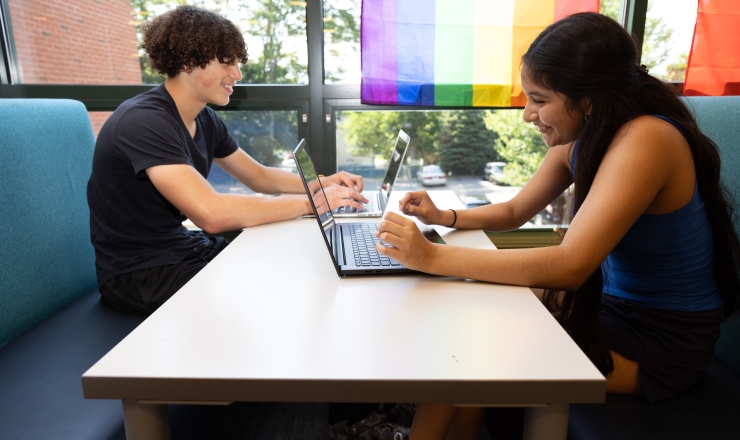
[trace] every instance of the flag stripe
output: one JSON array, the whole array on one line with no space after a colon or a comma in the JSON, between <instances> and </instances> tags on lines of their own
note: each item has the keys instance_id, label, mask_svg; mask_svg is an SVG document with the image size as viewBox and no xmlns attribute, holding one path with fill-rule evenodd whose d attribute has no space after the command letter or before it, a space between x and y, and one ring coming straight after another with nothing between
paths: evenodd
<instances>
[{"instance_id":1,"label":"flag stripe","mask_svg":"<svg viewBox=\"0 0 740 440\"><path fill-rule=\"evenodd\" d=\"M519 76L520 58L537 35L555 19L583 10L599 10L599 0L364 0L362 4L362 73L361 102L372 104L472 107L521 106L526 103Z\"/></svg>"},{"instance_id":2,"label":"flag stripe","mask_svg":"<svg viewBox=\"0 0 740 440\"><path fill-rule=\"evenodd\" d=\"M473 60L473 38L474 34L473 23L475 0L437 0L435 47L435 58L439 61L435 68L435 104L439 106L472 106Z\"/></svg>"},{"instance_id":3,"label":"flag stripe","mask_svg":"<svg viewBox=\"0 0 740 440\"><path fill-rule=\"evenodd\" d=\"M397 80L396 25L396 18L397 0L376 0L372 2L363 2L362 11L361 41L362 49L362 83L361 94L363 101L375 104L394 104L398 103Z\"/></svg>"},{"instance_id":4,"label":"flag stripe","mask_svg":"<svg viewBox=\"0 0 740 440\"><path fill-rule=\"evenodd\" d=\"M434 105L434 90L435 74L434 70L435 60L434 46L428 43L435 39L435 1L423 0L407 0L398 3L397 14L397 33L396 37L398 66L397 76L398 84L398 105Z\"/></svg>"}]
</instances>

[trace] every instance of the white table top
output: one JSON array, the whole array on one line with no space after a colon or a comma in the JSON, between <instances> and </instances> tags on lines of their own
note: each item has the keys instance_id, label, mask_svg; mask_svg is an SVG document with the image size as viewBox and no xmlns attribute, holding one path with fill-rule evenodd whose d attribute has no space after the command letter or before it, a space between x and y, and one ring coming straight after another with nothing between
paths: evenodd
<instances>
[{"instance_id":1,"label":"white table top","mask_svg":"<svg viewBox=\"0 0 740 440\"><path fill-rule=\"evenodd\" d=\"M166 303L82 376L85 398L130 399L173 402L288 401L325 402L388 402L393 401L523 405L604 402L605 379L527 288L423 275L382 276L341 279L337 276L315 219L308 218L245 229L227 248ZM441 227L439 231L447 243L494 248L481 231L454 231ZM434 195L439 205L451 191Z\"/></svg>"}]
</instances>

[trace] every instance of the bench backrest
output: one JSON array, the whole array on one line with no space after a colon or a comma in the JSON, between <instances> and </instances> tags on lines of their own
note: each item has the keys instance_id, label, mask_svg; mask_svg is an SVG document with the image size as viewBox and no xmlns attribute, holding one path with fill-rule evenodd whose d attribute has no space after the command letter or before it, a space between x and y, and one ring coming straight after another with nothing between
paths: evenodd
<instances>
[{"instance_id":1,"label":"bench backrest","mask_svg":"<svg viewBox=\"0 0 740 440\"><path fill-rule=\"evenodd\" d=\"M96 287L94 256L89 234L89 212L86 199L86 187L91 171L92 157L95 141L87 111L80 102L69 100L43 99L0 99L0 221L0 348L73 301Z\"/></svg>"},{"instance_id":2,"label":"bench backrest","mask_svg":"<svg viewBox=\"0 0 740 440\"><path fill-rule=\"evenodd\" d=\"M722 163L721 176L723 182L733 198L736 207L735 228L736 232L740 235L740 96L727 96L725 97L697 97L685 98L689 107L693 112L702 131L718 145L720 151ZM737 313L722 325L722 333L715 350L715 356L732 369L740 374L740 313Z\"/></svg>"}]
</instances>

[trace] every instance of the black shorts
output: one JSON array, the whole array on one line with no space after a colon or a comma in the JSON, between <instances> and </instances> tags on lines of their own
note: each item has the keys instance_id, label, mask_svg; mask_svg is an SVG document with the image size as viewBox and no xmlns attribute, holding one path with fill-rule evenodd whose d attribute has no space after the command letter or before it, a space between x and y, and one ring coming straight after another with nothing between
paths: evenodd
<instances>
[{"instance_id":1,"label":"black shorts","mask_svg":"<svg viewBox=\"0 0 740 440\"><path fill-rule=\"evenodd\" d=\"M125 313L144 315L151 314L172 296L228 245L228 241L222 237L209 237L209 245L198 252L193 252L179 263L142 269L115 276L100 287L100 291L107 303L116 309Z\"/></svg>"},{"instance_id":2,"label":"black shorts","mask_svg":"<svg viewBox=\"0 0 740 440\"><path fill-rule=\"evenodd\" d=\"M614 296L603 294L598 322L610 349L626 358L638 362L638 378L648 401L652 403L672 397L686 390L700 380L708 368L720 330L722 319L722 309L692 312L647 308Z\"/></svg>"}]
</instances>

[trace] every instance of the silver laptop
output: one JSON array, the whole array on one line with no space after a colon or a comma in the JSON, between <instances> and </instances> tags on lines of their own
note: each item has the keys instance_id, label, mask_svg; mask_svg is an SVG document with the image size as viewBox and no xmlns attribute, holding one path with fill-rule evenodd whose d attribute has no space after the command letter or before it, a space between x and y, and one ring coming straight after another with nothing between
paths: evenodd
<instances>
[{"instance_id":1,"label":"silver laptop","mask_svg":"<svg viewBox=\"0 0 740 440\"><path fill-rule=\"evenodd\" d=\"M345 206L334 209L332 212L335 217L382 217L384 213L393 188L410 143L410 138L403 130L399 130L394 147L392 151L388 166L379 191L363 191L362 194L368 201L361 209L349 206Z\"/></svg>"},{"instance_id":2,"label":"silver laptop","mask_svg":"<svg viewBox=\"0 0 740 440\"><path fill-rule=\"evenodd\" d=\"M322 234L338 275L345 276L416 273L394 260L378 253L375 248L375 244L380 240L374 236L378 229L379 222L348 222L336 223L312 161L305 147L305 140L302 139L293 153L299 175L300 175ZM421 230L430 241L438 243L444 243L442 239L433 228Z\"/></svg>"}]
</instances>

